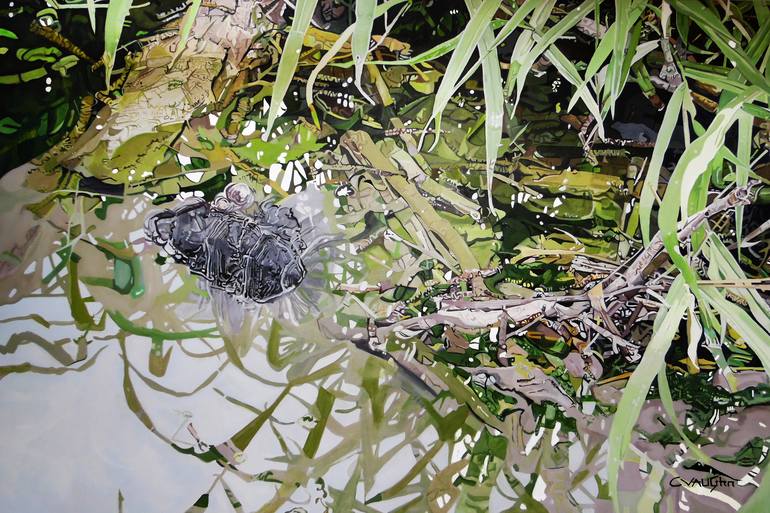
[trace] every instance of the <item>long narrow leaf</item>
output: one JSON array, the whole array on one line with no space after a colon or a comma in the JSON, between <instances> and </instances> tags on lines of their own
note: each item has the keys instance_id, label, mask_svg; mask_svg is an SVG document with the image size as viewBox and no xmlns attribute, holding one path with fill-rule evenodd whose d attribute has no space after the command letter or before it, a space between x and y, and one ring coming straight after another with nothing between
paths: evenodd
<instances>
[{"instance_id":1,"label":"long narrow leaf","mask_svg":"<svg viewBox=\"0 0 770 513\"><path fill-rule=\"evenodd\" d=\"M95 0L86 0L86 5L89 17L89 21L93 32L96 33L96 9Z\"/></svg>"},{"instance_id":2,"label":"long narrow leaf","mask_svg":"<svg viewBox=\"0 0 770 513\"><path fill-rule=\"evenodd\" d=\"M578 88L580 87L580 75L572 62L554 45L546 51L545 55L554 65L563 77ZM578 95L595 119L598 127L599 138L604 138L604 130L602 116L600 108L596 101L591 95L586 87L576 93Z\"/></svg>"},{"instance_id":3,"label":"long narrow leaf","mask_svg":"<svg viewBox=\"0 0 770 513\"><path fill-rule=\"evenodd\" d=\"M583 91L587 91L588 83L599 71L602 65L612 51L612 45L617 27L617 23L613 23L601 39L586 68L583 82L578 86L576 91L569 103L568 110L572 109L576 103L579 96Z\"/></svg>"},{"instance_id":4,"label":"long narrow leaf","mask_svg":"<svg viewBox=\"0 0 770 513\"><path fill-rule=\"evenodd\" d=\"M753 0L756 15L759 21L762 26L766 25L770 19L770 9L766 4L766 0Z\"/></svg>"},{"instance_id":5,"label":"long narrow leaf","mask_svg":"<svg viewBox=\"0 0 770 513\"><path fill-rule=\"evenodd\" d=\"M124 23L132 4L132 0L110 0L107 10L105 22L104 39L104 52L105 78L107 87L109 88L111 75Z\"/></svg>"},{"instance_id":6,"label":"long narrow leaf","mask_svg":"<svg viewBox=\"0 0 770 513\"><path fill-rule=\"evenodd\" d=\"M671 394L669 385L666 374L666 367L664 363L660 369L657 376L658 387L661 403L673 426L680 438L694 456L695 455L701 463L710 464L711 460L703 451L700 447L691 441L687 436L677 418L673 400Z\"/></svg>"},{"instance_id":7,"label":"long narrow leaf","mask_svg":"<svg viewBox=\"0 0 770 513\"><path fill-rule=\"evenodd\" d=\"M555 0L544 0L536 5L529 20L529 27L525 27L518 36L512 53L510 59L510 65L504 90L506 98L511 97L516 81L516 77L520 68L523 57L531 51L535 44L534 33L543 29L551 14L555 5ZM530 6L528 1L515 12L514 16L522 14L524 8ZM503 36L507 37L511 34L505 34L502 30L498 37ZM520 20L517 25L521 23Z\"/></svg>"},{"instance_id":8,"label":"long narrow leaf","mask_svg":"<svg viewBox=\"0 0 770 513\"><path fill-rule=\"evenodd\" d=\"M504 24L491 45L487 45L488 49L486 52L480 52L480 59L472 64L462 77L456 84L452 93L453 94L466 82L470 79L490 52L495 51L513 32L517 28L522 24L525 16L539 4L543 0L528 0L519 7L511 18ZM532 30L524 30L519 38L517 42L523 39L521 36L529 35L531 40ZM526 52L520 52L518 54L515 50L511 57L513 61ZM495 28L500 20L494 20L491 24L492 28ZM505 97L510 96L507 83L505 89ZM531 49L531 45L528 45L527 52ZM534 18L537 11L535 11L532 16ZM516 70L518 70L518 63L516 63Z\"/></svg>"},{"instance_id":9,"label":"long narrow leaf","mask_svg":"<svg viewBox=\"0 0 770 513\"><path fill-rule=\"evenodd\" d=\"M744 505L740 508L739 513L765 513L767 508L768 503L770 503L770 475L766 469L760 485Z\"/></svg>"},{"instance_id":10,"label":"long narrow leaf","mask_svg":"<svg viewBox=\"0 0 770 513\"><path fill-rule=\"evenodd\" d=\"M704 134L687 147L679 160L669 183L660 208L659 224L664 244L673 263L677 266L698 299L702 299L697 282L697 276L679 250L679 242L677 234L677 226L680 210L683 217L687 216L690 193L696 181L706 170L723 144L727 130L734 124L744 102L750 102L761 94L757 88L751 88L743 95L737 96L728 105L721 109ZM704 327L709 334L711 326L704 318Z\"/></svg>"},{"instance_id":11,"label":"long narrow leaf","mask_svg":"<svg viewBox=\"0 0 770 513\"><path fill-rule=\"evenodd\" d=\"M359 90L363 93L361 89L361 81L363 68L369 49L369 43L371 39L371 33L375 16L376 0L357 0L355 3L355 27L352 36L351 43L351 47L355 68L355 83Z\"/></svg>"},{"instance_id":12,"label":"long narrow leaf","mask_svg":"<svg viewBox=\"0 0 770 513\"><path fill-rule=\"evenodd\" d=\"M198 14L202 1L203 0L193 0L184 16L181 29L179 35L179 40L174 55L173 61L177 60L186 47L189 36Z\"/></svg>"},{"instance_id":13,"label":"long narrow leaf","mask_svg":"<svg viewBox=\"0 0 770 513\"><path fill-rule=\"evenodd\" d=\"M588 84L599 72L603 64L613 51L613 45L620 21L618 20L610 26L604 36L600 39L597 47L587 66L584 76L584 80L575 93L568 106L568 111L573 108L578 98L583 91L587 90ZM653 41L640 44L636 47L635 52L631 60L631 64L639 60L643 57L642 52L646 54L659 44ZM628 16L628 20L632 23L637 20L645 8L645 4L638 3L633 6L631 11ZM652 49L647 46L650 42L653 46L654 45Z\"/></svg>"},{"instance_id":14,"label":"long narrow leaf","mask_svg":"<svg viewBox=\"0 0 770 513\"><path fill-rule=\"evenodd\" d=\"M532 66L544 51L554 43L569 30L576 26L578 22L590 13L602 0L586 0L568 13L557 23L542 35L541 39L522 61L516 79L517 90L515 104L518 104L526 78Z\"/></svg>"},{"instance_id":15,"label":"long narrow leaf","mask_svg":"<svg viewBox=\"0 0 770 513\"><path fill-rule=\"evenodd\" d=\"M455 91L455 87L472 55L491 20L500 5L501 0L484 0L477 10L471 13L471 18L466 28L462 33L448 65L446 72L436 92L431 116L426 128L435 120L436 126L436 134L435 141L437 142L440 129L442 113Z\"/></svg>"},{"instance_id":16,"label":"long narrow leaf","mask_svg":"<svg viewBox=\"0 0 770 513\"><path fill-rule=\"evenodd\" d=\"M485 107L485 135L486 179L488 194L488 204L491 215L495 214L492 191L494 171L502 135L504 112L504 102L502 80L498 57L494 43L494 34L491 28L486 27L478 46L480 55L482 55L482 70ZM466 4L471 12L480 8L480 0L466 0Z\"/></svg>"},{"instance_id":17,"label":"long narrow leaf","mask_svg":"<svg viewBox=\"0 0 770 513\"><path fill-rule=\"evenodd\" d=\"M295 15L285 43L277 71L268 112L268 117L265 136L269 136L277 119L280 108L294 75L305 35L316 7L317 0L297 0L295 8Z\"/></svg>"},{"instance_id":18,"label":"long narrow leaf","mask_svg":"<svg viewBox=\"0 0 770 513\"><path fill-rule=\"evenodd\" d=\"M315 405L318 410L319 416L316 424L311 430L303 447L304 454L309 458L313 458L318 450L335 399L334 395L321 386L318 390L317 398Z\"/></svg>"},{"instance_id":19,"label":"long narrow leaf","mask_svg":"<svg viewBox=\"0 0 770 513\"><path fill-rule=\"evenodd\" d=\"M307 104L310 109L315 123L320 127L320 123L317 118L316 110L314 106L313 93L314 84L319 74L331 61L334 57L341 49L351 36L355 28L355 23L341 33L330 49L325 53L311 72L306 85L305 95Z\"/></svg>"},{"instance_id":20,"label":"long narrow leaf","mask_svg":"<svg viewBox=\"0 0 770 513\"><path fill-rule=\"evenodd\" d=\"M610 492L615 511L621 511L618 493L618 478L625 454L630 443L632 432L652 382L664 362L667 351L689 303L689 292L683 279L680 275L674 281L666 297L666 304L659 313L652 337L639 364L632 374L625 388L614 417L609 436L608 475Z\"/></svg>"},{"instance_id":21,"label":"long narrow leaf","mask_svg":"<svg viewBox=\"0 0 770 513\"><path fill-rule=\"evenodd\" d=\"M431 61L450 53L455 49L461 37L461 34L442 42L419 54L406 59L394 60L372 60L368 62L371 64L394 66L409 66ZM379 17L381 14L379 10L385 5L392 6L401 3L407 0L389 0L388 2L378 5L375 17ZM507 24L506 21L495 19L490 24L493 30L503 27ZM349 68L355 66L353 61L334 63L334 66L342 68Z\"/></svg>"},{"instance_id":22,"label":"long narrow leaf","mask_svg":"<svg viewBox=\"0 0 770 513\"><path fill-rule=\"evenodd\" d=\"M322 57L312 71L308 79L306 86L306 100L307 104L310 108L315 120L316 115L313 105L313 87L317 78L320 73L332 60L339 52L354 32L356 25L355 22L340 34L332 46ZM389 8L402 3L407 0L389 0L376 7L374 16L376 18L383 15ZM388 61L373 61L372 64L383 63L391 63ZM401 65L404 61L396 61Z\"/></svg>"},{"instance_id":23,"label":"long narrow leaf","mask_svg":"<svg viewBox=\"0 0 770 513\"><path fill-rule=\"evenodd\" d=\"M672 6L680 13L688 16L700 26L707 35L719 48L724 55L733 62L735 66L748 81L761 89L766 93L770 93L770 82L757 70L749 56L737 44L734 38L713 11L700 3L689 0L671 0Z\"/></svg>"},{"instance_id":24,"label":"long narrow leaf","mask_svg":"<svg viewBox=\"0 0 770 513\"><path fill-rule=\"evenodd\" d=\"M612 48L612 58L609 64L607 74L607 88L610 98L616 98L619 91L622 86L620 82L620 71L626 52L627 40L631 23L630 16L631 4L631 0L615 0L615 9L616 19L615 24L618 28L614 33Z\"/></svg>"},{"instance_id":25,"label":"long narrow leaf","mask_svg":"<svg viewBox=\"0 0 770 513\"><path fill-rule=\"evenodd\" d=\"M747 86L731 78L724 74L718 72L718 68L713 66L711 70L706 69L702 66L693 66L687 63L684 67L684 77L713 86L717 88L737 94L741 94L746 91Z\"/></svg>"},{"instance_id":26,"label":"long narrow leaf","mask_svg":"<svg viewBox=\"0 0 770 513\"><path fill-rule=\"evenodd\" d=\"M750 162L751 158L752 132L754 117L744 111L738 114L738 137L737 158L741 161L742 165L736 166L736 186L744 186L748 183ZM738 205L735 210L736 222L736 240L740 253L743 231L743 221L744 205Z\"/></svg>"},{"instance_id":27,"label":"long narrow leaf","mask_svg":"<svg viewBox=\"0 0 770 513\"><path fill-rule=\"evenodd\" d=\"M533 31L525 29L519 35L514 46L510 59L509 68L504 91L507 98L512 96L516 82L516 78L524 56L528 54L536 44Z\"/></svg>"},{"instance_id":28,"label":"long narrow leaf","mask_svg":"<svg viewBox=\"0 0 770 513\"><path fill-rule=\"evenodd\" d=\"M658 184L660 171L665 154L678 121L684 95L689 93L686 82L684 82L678 86L669 102L660 128L657 137L655 145L641 193L639 206L640 218L640 226L645 246L650 244L650 227L652 210L657 193Z\"/></svg>"},{"instance_id":29,"label":"long narrow leaf","mask_svg":"<svg viewBox=\"0 0 770 513\"><path fill-rule=\"evenodd\" d=\"M718 237L712 234L709 240L709 249L708 256L709 260L715 263L720 275L720 279L739 281L747 280L747 277L737 261ZM749 288L738 292L746 301L749 308L756 319L764 326L770 327L770 306L759 294L756 290Z\"/></svg>"},{"instance_id":30,"label":"long narrow leaf","mask_svg":"<svg viewBox=\"0 0 770 513\"><path fill-rule=\"evenodd\" d=\"M721 316L738 332L746 343L757 356L765 369L766 373L770 376L770 333L756 322L746 311L739 306L727 301L719 291L714 288L709 287L704 290L708 300L717 310Z\"/></svg>"}]
</instances>

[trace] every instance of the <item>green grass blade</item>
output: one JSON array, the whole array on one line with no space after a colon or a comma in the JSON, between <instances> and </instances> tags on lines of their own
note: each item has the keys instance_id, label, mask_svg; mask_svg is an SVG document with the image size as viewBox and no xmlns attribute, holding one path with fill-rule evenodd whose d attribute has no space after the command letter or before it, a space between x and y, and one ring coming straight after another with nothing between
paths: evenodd
<instances>
[{"instance_id":1,"label":"green grass blade","mask_svg":"<svg viewBox=\"0 0 770 513\"><path fill-rule=\"evenodd\" d=\"M766 470L765 471L761 483L745 504L743 504L738 513L765 513L767 508L768 503L770 503L770 473Z\"/></svg>"},{"instance_id":2,"label":"green grass blade","mask_svg":"<svg viewBox=\"0 0 770 513\"><path fill-rule=\"evenodd\" d=\"M716 309L722 318L736 330L760 360L767 374L770 375L770 333L761 326L743 309L739 306L726 300L719 291L712 287L704 288L704 292L707 299Z\"/></svg>"},{"instance_id":3,"label":"green grass blade","mask_svg":"<svg viewBox=\"0 0 770 513\"><path fill-rule=\"evenodd\" d=\"M111 75L114 64L118 46L123 29L123 25L131 7L132 0L110 0L107 10L105 23L104 36L104 52L105 78L107 87L109 88Z\"/></svg>"},{"instance_id":4,"label":"green grass blade","mask_svg":"<svg viewBox=\"0 0 770 513\"><path fill-rule=\"evenodd\" d=\"M628 78L628 76L632 62L640 41L642 23L640 22L634 24L634 25L629 42L628 49L622 62L619 80L620 85L618 90L616 92L617 96L613 96L613 102L619 95Z\"/></svg>"},{"instance_id":5,"label":"green grass blade","mask_svg":"<svg viewBox=\"0 0 770 513\"><path fill-rule=\"evenodd\" d=\"M686 63L683 66L685 77L694 80L704 83L735 94L742 94L748 89L746 85L728 76L726 68L702 64Z\"/></svg>"},{"instance_id":6,"label":"green grass blade","mask_svg":"<svg viewBox=\"0 0 770 513\"><path fill-rule=\"evenodd\" d=\"M277 71L268 112L268 117L265 136L269 136L277 119L279 110L294 75L297 65L305 34L308 28L317 4L317 0L297 0L294 18L285 43Z\"/></svg>"},{"instance_id":7,"label":"green grass blade","mask_svg":"<svg viewBox=\"0 0 770 513\"><path fill-rule=\"evenodd\" d=\"M381 61L375 60L371 61L372 64L383 65L400 65L405 66L418 64L437 59L453 51L456 47L462 35L458 35L433 47L432 48L413 57L406 59L391 61ZM339 67L349 67L351 64L344 63L339 65Z\"/></svg>"},{"instance_id":8,"label":"green grass blade","mask_svg":"<svg viewBox=\"0 0 770 513\"><path fill-rule=\"evenodd\" d=\"M627 80L630 66L638 49L639 31L641 25L635 23L646 6L646 2L638 1L632 4L628 1L615 2L624 4L623 11L615 11L623 14L618 16L615 23L617 27L613 41L612 55L606 69L606 77L602 95L604 103L603 108L604 113L614 113L615 102L620 95ZM635 24L636 28L629 34L630 27Z\"/></svg>"},{"instance_id":9,"label":"green grass blade","mask_svg":"<svg viewBox=\"0 0 770 513\"><path fill-rule=\"evenodd\" d=\"M753 116L765 120L770 120L770 110L753 104L745 104L744 104L741 109Z\"/></svg>"},{"instance_id":10,"label":"green grass blade","mask_svg":"<svg viewBox=\"0 0 770 513\"><path fill-rule=\"evenodd\" d=\"M472 55L485 31L491 21L493 16L500 6L501 0L484 0L477 10L471 13L470 21L462 33L448 65L444 76L436 92L431 117L426 126L427 128L435 119L436 127L436 134L435 141L437 144L441 121L441 114L453 95L457 84L466 66L471 60ZM421 144L425 134L424 132L420 140Z\"/></svg>"},{"instance_id":11,"label":"green grass blade","mask_svg":"<svg viewBox=\"0 0 770 513\"><path fill-rule=\"evenodd\" d=\"M509 68L504 91L507 98L511 97L513 93L516 82L516 77L520 69L522 58L531 51L535 44L533 31L529 30L523 30L519 35L517 39L510 59Z\"/></svg>"},{"instance_id":12,"label":"green grass blade","mask_svg":"<svg viewBox=\"0 0 770 513\"><path fill-rule=\"evenodd\" d=\"M514 30L522 24L524 18L535 6L539 0L529 0L520 7L508 21L504 24L491 45L487 45L488 50L485 52L480 52L480 59L473 64L463 76L455 85L453 93L457 91L461 85L470 79L490 52L497 49ZM528 35L531 37L532 31L526 29L521 36ZM500 20L493 20L491 25L494 29ZM506 89L505 96L511 96L507 91L507 84ZM515 51L511 58L516 59L516 55ZM527 51L531 50L531 46L527 46ZM520 36L519 40L523 39Z\"/></svg>"},{"instance_id":13,"label":"green grass blade","mask_svg":"<svg viewBox=\"0 0 770 513\"><path fill-rule=\"evenodd\" d=\"M587 86L580 91L581 79L579 73L572 62L554 45L545 52L546 57L551 61L563 77L578 88L578 92L576 93L597 121L599 137L604 138L604 131L601 110L595 99L589 92Z\"/></svg>"},{"instance_id":14,"label":"green grass blade","mask_svg":"<svg viewBox=\"0 0 770 513\"><path fill-rule=\"evenodd\" d=\"M96 33L96 11L95 0L86 0L86 5L88 13L90 24L93 32Z\"/></svg>"},{"instance_id":15,"label":"green grass blade","mask_svg":"<svg viewBox=\"0 0 770 513\"><path fill-rule=\"evenodd\" d=\"M709 240L709 249L708 256L709 260L716 264L716 268L719 272L719 279L724 279L740 281L748 278L737 261L718 237L712 234ZM749 289L738 289L734 291L741 295L746 301L750 310L756 319L764 326L770 326L770 306L755 289L747 288Z\"/></svg>"},{"instance_id":16,"label":"green grass blade","mask_svg":"<svg viewBox=\"0 0 770 513\"><path fill-rule=\"evenodd\" d=\"M681 272L698 299L702 300L695 272L680 252L677 228L680 211L683 218L687 216L690 194L698 178L707 170L709 165L723 145L727 130L733 125L741 111L741 105L745 102L750 102L761 94L757 88L750 88L745 94L736 97L718 113L705 132L686 148L679 160L670 180L660 208L659 225L664 244L672 261ZM704 328L708 334L712 333L710 322L704 317Z\"/></svg>"},{"instance_id":17,"label":"green grass blade","mask_svg":"<svg viewBox=\"0 0 770 513\"><path fill-rule=\"evenodd\" d=\"M193 27L202 2L202 0L193 0L184 16L179 36L179 41L174 54L173 61L174 62L178 59L186 47L192 27Z\"/></svg>"},{"instance_id":18,"label":"green grass blade","mask_svg":"<svg viewBox=\"0 0 770 513\"><path fill-rule=\"evenodd\" d=\"M743 77L766 93L770 93L770 83L756 68L751 59L741 47L737 44L735 39L714 12L698 2L681 0L672 0L671 3L677 12L690 17L693 21L697 23L711 40L716 44L721 51L729 60L734 62L736 67Z\"/></svg>"},{"instance_id":19,"label":"green grass blade","mask_svg":"<svg viewBox=\"0 0 770 513\"><path fill-rule=\"evenodd\" d=\"M743 186L747 185L749 176L749 169L751 158L752 132L754 117L744 111L738 114L738 137L737 158L742 163L736 166L736 186ZM744 205L737 205L735 210L736 222L736 241L738 246L739 256L741 246L743 231L743 223Z\"/></svg>"},{"instance_id":20,"label":"green grass blade","mask_svg":"<svg viewBox=\"0 0 770 513\"><path fill-rule=\"evenodd\" d=\"M332 59L336 56L347 41L356 29L357 23L355 22L342 32L329 50L322 57L312 71L306 85L306 101L316 122L317 122L317 117L313 103L313 88L317 77L324 68L331 63ZM374 18L380 17L390 8L407 0L389 0L375 7ZM372 64L392 64L394 61L371 61ZM337 64L338 67L349 67L344 64ZM405 61L395 61L399 64L405 64ZM429 57L424 60L430 60ZM447 52L451 51L451 47L448 51Z\"/></svg>"},{"instance_id":21,"label":"green grass blade","mask_svg":"<svg viewBox=\"0 0 770 513\"><path fill-rule=\"evenodd\" d=\"M708 201L709 188L714 170L720 168L723 164L723 159L718 153L705 172L696 180L695 185L690 195L690 200L688 210L688 215L693 215L707 207ZM706 235L706 226L701 226L693 232L690 241L693 251L697 251L701 247Z\"/></svg>"},{"instance_id":22,"label":"green grass blade","mask_svg":"<svg viewBox=\"0 0 770 513\"><path fill-rule=\"evenodd\" d=\"M532 13L532 17L529 24L538 23L539 14L544 8L548 9L544 18L543 23L547 20L547 15L551 10L553 6L553 2L548 2L542 3L535 0L527 0L515 11L513 15L502 27L500 31L495 38L494 47L497 47L505 41L513 32L517 28L521 26L527 14ZM494 20L495 22L500 20Z\"/></svg>"},{"instance_id":23,"label":"green grass blade","mask_svg":"<svg viewBox=\"0 0 770 513\"><path fill-rule=\"evenodd\" d=\"M492 190L494 171L502 136L504 113L504 101L502 80L498 56L494 42L494 34L491 28L487 27L483 31L482 37L478 44L479 53L483 56L481 61L483 80L483 87L485 103L485 145L486 167L486 179L488 194L488 204L491 214L495 215ZM480 0L466 0L466 4L471 11L478 10L480 6Z\"/></svg>"},{"instance_id":24,"label":"green grass blade","mask_svg":"<svg viewBox=\"0 0 770 513\"><path fill-rule=\"evenodd\" d=\"M688 307L687 320L687 335L688 339L687 344L687 354L690 361L694 367L699 368L697 350L703 335L703 331L697 316L695 309L695 300L694 296L691 296L691 301Z\"/></svg>"},{"instance_id":25,"label":"green grass blade","mask_svg":"<svg viewBox=\"0 0 770 513\"><path fill-rule=\"evenodd\" d=\"M609 98L616 98L622 86L620 79L621 74L620 70L625 59L626 52L627 40L629 33L629 28L633 22L630 20L631 0L615 0L615 9L616 19L614 25L616 25L616 29L613 35L612 44L612 57L608 65L606 90ZM611 102L611 110L614 114L614 102Z\"/></svg>"},{"instance_id":26,"label":"green grass blade","mask_svg":"<svg viewBox=\"0 0 770 513\"><path fill-rule=\"evenodd\" d=\"M288 384L276 398L271 405L264 410L242 428L235 434L230 439L233 445L242 451L246 449L264 424L269 420L281 402L289 393L292 387Z\"/></svg>"},{"instance_id":27,"label":"green grass blade","mask_svg":"<svg viewBox=\"0 0 770 513\"><path fill-rule=\"evenodd\" d=\"M352 55L355 67L355 83L360 92L366 96L361 87L361 81L364 63L368 54L374 20L375 16L376 0L357 0L355 3L355 27L352 35L351 44Z\"/></svg>"},{"instance_id":28,"label":"green grass blade","mask_svg":"<svg viewBox=\"0 0 770 513\"><path fill-rule=\"evenodd\" d=\"M416 461L409 471L397 482L389 488L367 500L366 504L387 500L397 496L399 492L405 488L432 460L444 445L444 441L437 441L431 448L426 451L420 459Z\"/></svg>"},{"instance_id":29,"label":"green grass blade","mask_svg":"<svg viewBox=\"0 0 770 513\"><path fill-rule=\"evenodd\" d=\"M662 165L663 159L678 121L684 95L690 94L685 81L674 92L668 104L657 138L641 193L639 202L640 224L644 245L650 245L650 227L652 210L657 194L660 170Z\"/></svg>"},{"instance_id":30,"label":"green grass blade","mask_svg":"<svg viewBox=\"0 0 770 513\"><path fill-rule=\"evenodd\" d=\"M509 69L504 90L506 98L512 96L518 71L521 69L521 62L526 55L531 51L535 44L534 35L535 31L542 30L549 18L555 5L555 0L548 0L540 3L534 7L532 14L529 20L529 28L525 28L519 35L510 58ZM522 14L523 8L529 6L528 2L521 6L514 16ZM500 35L503 35L502 30Z\"/></svg>"},{"instance_id":31,"label":"green grass blade","mask_svg":"<svg viewBox=\"0 0 770 513\"><path fill-rule=\"evenodd\" d=\"M232 508L235 513L244 513L241 501L228 485L223 478L220 480L223 489Z\"/></svg>"},{"instance_id":32,"label":"green grass blade","mask_svg":"<svg viewBox=\"0 0 770 513\"><path fill-rule=\"evenodd\" d=\"M759 29L750 41L747 47L746 52L751 61L756 65L762 57L770 44L770 24L764 23L759 25Z\"/></svg>"},{"instance_id":33,"label":"green grass blade","mask_svg":"<svg viewBox=\"0 0 770 513\"><path fill-rule=\"evenodd\" d=\"M370 64L394 66L405 66L414 65L434 60L452 52L456 47L462 35L458 35L448 40L444 41L421 53L410 58L398 60L373 60L369 61ZM391 0L378 6L374 17L378 17L382 14L378 11L385 5L392 6L401 3L407 0ZM491 21L490 26L494 29L498 29L506 25L505 20L495 20ZM334 66L342 68L348 68L354 66L354 61L335 63Z\"/></svg>"},{"instance_id":34,"label":"green grass blade","mask_svg":"<svg viewBox=\"0 0 770 513\"><path fill-rule=\"evenodd\" d=\"M667 351L689 303L689 292L683 279L680 275L674 281L666 297L666 304L659 313L652 337L639 364L630 377L617 408L609 434L608 476L610 492L615 511L621 511L618 493L618 478L626 451L631 442L632 432L652 382L664 362Z\"/></svg>"},{"instance_id":35,"label":"green grass blade","mask_svg":"<svg viewBox=\"0 0 770 513\"><path fill-rule=\"evenodd\" d=\"M305 443L303 447L303 453L309 458L314 458L318 449L330 414L336 397L323 387L319 387L315 405L319 415L316 424L311 430L308 435Z\"/></svg>"},{"instance_id":36,"label":"green grass blade","mask_svg":"<svg viewBox=\"0 0 770 513\"><path fill-rule=\"evenodd\" d=\"M541 55L562 36L592 11L595 7L595 0L586 0L568 13L558 22L552 27L544 33L539 41L535 46L521 61L519 70L516 77L516 94L515 105L517 105L521 95L526 78L532 66Z\"/></svg>"},{"instance_id":37,"label":"green grass blade","mask_svg":"<svg viewBox=\"0 0 770 513\"><path fill-rule=\"evenodd\" d=\"M681 440L698 460L706 465L710 464L711 460L698 445L694 444L687 436L677 418L666 374L666 367L664 363L658 372L657 377L658 387L660 399L665 411L669 418L674 428L677 432Z\"/></svg>"},{"instance_id":38,"label":"green grass blade","mask_svg":"<svg viewBox=\"0 0 770 513\"><path fill-rule=\"evenodd\" d=\"M612 52L612 46L614 35L617 30L617 24L613 23L600 41L588 64L584 74L585 78L578 87L571 100L568 107L568 111L573 108L583 91L587 91L588 83L599 71L602 65Z\"/></svg>"},{"instance_id":39,"label":"green grass blade","mask_svg":"<svg viewBox=\"0 0 770 513\"><path fill-rule=\"evenodd\" d=\"M770 9L767 5L766 0L753 0L754 9L758 20L761 26L763 26L770 22Z\"/></svg>"},{"instance_id":40,"label":"green grass blade","mask_svg":"<svg viewBox=\"0 0 770 513\"><path fill-rule=\"evenodd\" d=\"M315 109L313 105L313 88L319 74L331 61L334 57L341 49L351 36L355 28L355 23L341 33L330 49L325 53L311 72L306 85L305 95L307 104L310 109L316 124L320 127Z\"/></svg>"},{"instance_id":41,"label":"green grass blade","mask_svg":"<svg viewBox=\"0 0 770 513\"><path fill-rule=\"evenodd\" d=\"M529 22L530 27L534 31L542 31L552 15L554 14L553 10L556 4L556 0L542 0L533 12Z\"/></svg>"}]
</instances>

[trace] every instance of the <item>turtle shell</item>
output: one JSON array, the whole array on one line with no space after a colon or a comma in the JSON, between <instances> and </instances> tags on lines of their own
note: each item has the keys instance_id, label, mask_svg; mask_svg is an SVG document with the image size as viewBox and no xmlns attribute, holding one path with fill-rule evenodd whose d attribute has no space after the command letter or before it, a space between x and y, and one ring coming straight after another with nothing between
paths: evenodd
<instances>
[{"instance_id":1,"label":"turtle shell","mask_svg":"<svg viewBox=\"0 0 770 513\"><path fill-rule=\"evenodd\" d=\"M156 244L162 246L175 261L188 267L190 272L201 277L214 287L220 289L237 298L262 303L270 302L296 288L304 278L307 272L300 255L306 246L301 237L300 225L290 208L264 204L253 216L237 211L221 210L198 198L189 200L177 207L152 214L145 221L146 236Z\"/></svg>"}]
</instances>

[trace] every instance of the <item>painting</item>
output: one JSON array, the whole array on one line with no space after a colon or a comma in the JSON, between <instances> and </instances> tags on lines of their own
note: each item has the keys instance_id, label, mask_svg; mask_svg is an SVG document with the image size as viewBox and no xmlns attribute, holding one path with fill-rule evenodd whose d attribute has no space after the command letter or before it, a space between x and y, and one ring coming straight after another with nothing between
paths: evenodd
<instances>
[{"instance_id":1,"label":"painting","mask_svg":"<svg viewBox=\"0 0 770 513\"><path fill-rule=\"evenodd\" d=\"M770 499L770 64L770 5L760 0L4 0L0 6L0 405L0 505L9 513L247 513L765 513Z\"/></svg>"}]
</instances>

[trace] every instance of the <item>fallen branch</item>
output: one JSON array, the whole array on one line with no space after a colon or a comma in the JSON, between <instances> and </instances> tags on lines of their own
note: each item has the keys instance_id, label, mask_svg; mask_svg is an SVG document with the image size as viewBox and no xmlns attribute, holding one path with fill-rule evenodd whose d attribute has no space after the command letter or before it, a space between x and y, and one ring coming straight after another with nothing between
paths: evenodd
<instances>
[{"instance_id":1,"label":"fallen branch","mask_svg":"<svg viewBox=\"0 0 770 513\"><path fill-rule=\"evenodd\" d=\"M382 346L389 334L401 332L409 337L439 325L447 325L464 329L484 329L498 325L502 314L506 314L513 325L521 327L541 318L573 319L582 316L591 306L588 295L575 295L550 295L521 299L461 300L446 299L438 301L439 310L432 314L391 322L381 320L374 323L376 327L371 334L375 340L369 339L369 347ZM619 277L608 276L605 280L605 297L617 295L644 288L641 284L648 274L647 269L654 260L666 251L659 231L649 246L642 251ZM753 183L743 187L737 188L727 195L716 200L701 212L690 217L679 234L679 241L685 241L712 216L741 204L750 204L751 190L758 183ZM630 345L623 338L612 335L609 339L619 345ZM609 331L600 327L596 331L608 337Z\"/></svg>"},{"instance_id":2,"label":"fallen branch","mask_svg":"<svg viewBox=\"0 0 770 513\"><path fill-rule=\"evenodd\" d=\"M607 293L612 293L623 287L641 284L648 274L647 270L651 263L660 255L666 252L663 241L661 232L658 231L647 248L642 251L633 261L622 275L613 279L612 275L606 279L602 284ZM759 182L754 182L742 187L738 187L730 193L716 200L702 211L688 218L683 227L679 232L678 237L680 242L688 240L696 230L702 226L711 216L740 205L750 205L753 187L757 186Z\"/></svg>"}]
</instances>

